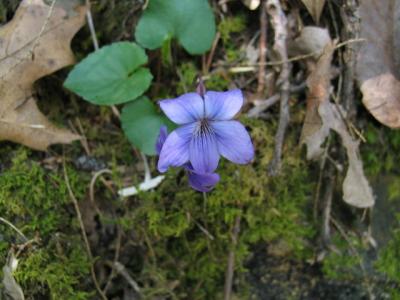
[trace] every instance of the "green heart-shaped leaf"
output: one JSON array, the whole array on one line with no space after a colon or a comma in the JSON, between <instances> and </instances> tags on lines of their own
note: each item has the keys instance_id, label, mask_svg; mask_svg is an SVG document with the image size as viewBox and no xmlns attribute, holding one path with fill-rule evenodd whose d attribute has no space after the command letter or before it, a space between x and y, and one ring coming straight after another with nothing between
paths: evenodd
<instances>
[{"instance_id":1,"label":"green heart-shaped leaf","mask_svg":"<svg viewBox=\"0 0 400 300\"><path fill-rule=\"evenodd\" d=\"M161 47L165 41L175 36L181 45L191 54L201 54L210 49L216 32L214 15L207 0L149 0L148 7L144 12L136 28L135 37L138 42L143 46L150 49L155 49Z\"/></svg>"},{"instance_id":2,"label":"green heart-shaped leaf","mask_svg":"<svg viewBox=\"0 0 400 300\"><path fill-rule=\"evenodd\" d=\"M64 84L65 87L81 96L86 100L95 104L102 105L112 105L127 102L136 98L144 93L149 87L153 77L148 69L141 66L147 63L147 56L142 48L133 43L127 42L119 42L111 45L103 47L91 54L74 67L68 76Z\"/></svg>"},{"instance_id":3,"label":"green heart-shaped leaf","mask_svg":"<svg viewBox=\"0 0 400 300\"><path fill-rule=\"evenodd\" d=\"M155 105L146 97L142 96L134 101L125 105L121 114L121 121L124 132L130 142L144 153L148 155L152 155L156 154L155 146L157 138L159 134L160 128L163 125L168 125L171 129L171 122L167 120L164 116L157 112Z\"/></svg>"}]
</instances>

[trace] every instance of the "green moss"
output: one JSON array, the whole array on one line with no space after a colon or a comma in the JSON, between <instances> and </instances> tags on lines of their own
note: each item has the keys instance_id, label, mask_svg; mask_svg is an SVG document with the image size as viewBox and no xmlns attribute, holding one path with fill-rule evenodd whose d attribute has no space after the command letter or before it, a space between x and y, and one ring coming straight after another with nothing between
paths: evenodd
<instances>
[{"instance_id":1,"label":"green moss","mask_svg":"<svg viewBox=\"0 0 400 300\"><path fill-rule=\"evenodd\" d=\"M38 249L22 260L15 274L16 280L21 283L24 290L29 291L29 295L48 295L49 299L78 300L89 299L93 294L86 291L77 289L77 287L82 287L84 283L88 284L87 279L89 275L90 264L86 255L85 249L80 244L79 237L68 236L68 242L65 241L61 246L61 241L56 239L49 245L45 248Z\"/></svg>"},{"instance_id":2,"label":"green moss","mask_svg":"<svg viewBox=\"0 0 400 300\"><path fill-rule=\"evenodd\" d=\"M20 263L15 275L29 299L35 298L58 299L88 299L89 295L82 279L87 278L89 271L89 261L81 244L79 229L76 224L68 192L63 175L62 168L54 171L49 171L44 168L30 156L30 151L23 147L19 147L14 150L10 147L3 152L2 159L2 165L8 166L0 175L0 215L4 216L23 232L27 237L37 240L18 257ZM4 265L7 254L13 244L21 242L19 237L11 228L0 222L1 233L0 254L0 264ZM83 197L88 179L83 177L68 167L68 172L71 185L78 199ZM12 157L11 161L6 159Z\"/></svg>"},{"instance_id":3,"label":"green moss","mask_svg":"<svg viewBox=\"0 0 400 300\"><path fill-rule=\"evenodd\" d=\"M398 173L397 163L400 159L400 132L372 122L368 124L364 135L366 138L367 142L361 146L361 153L367 174L371 176L376 176L387 173Z\"/></svg>"},{"instance_id":4,"label":"green moss","mask_svg":"<svg viewBox=\"0 0 400 300\"><path fill-rule=\"evenodd\" d=\"M232 34L242 32L245 28L246 24L246 20L244 16L242 15L237 15L239 16L231 17L227 17L222 20L221 21L218 25L218 30L221 35L221 39L225 44L229 42L230 39Z\"/></svg>"},{"instance_id":5,"label":"green moss","mask_svg":"<svg viewBox=\"0 0 400 300\"><path fill-rule=\"evenodd\" d=\"M374 266L382 273L386 275L388 281L392 283L387 285L387 286L392 295L392 299L400 299L400 293L398 288L400 285L400 226L398 226L393 232L392 238L386 247L380 251L378 258ZM397 218L400 225L400 215L398 215Z\"/></svg>"},{"instance_id":6,"label":"green moss","mask_svg":"<svg viewBox=\"0 0 400 300\"><path fill-rule=\"evenodd\" d=\"M350 241L351 245L338 234L335 234L332 238L332 244L335 244L336 251L330 251L328 255L324 258L323 265L322 269L325 276L330 279L341 280L359 280L363 278L363 273L360 267L361 263L359 254L354 253L353 249L361 252L363 247L362 247L360 239L356 237L351 237Z\"/></svg>"}]
</instances>

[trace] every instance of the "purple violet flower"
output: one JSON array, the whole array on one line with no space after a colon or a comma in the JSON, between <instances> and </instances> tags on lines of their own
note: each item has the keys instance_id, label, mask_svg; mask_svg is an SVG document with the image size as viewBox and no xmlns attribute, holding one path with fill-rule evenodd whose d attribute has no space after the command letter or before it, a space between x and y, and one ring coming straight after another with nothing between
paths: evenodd
<instances>
[{"instance_id":1,"label":"purple violet flower","mask_svg":"<svg viewBox=\"0 0 400 300\"><path fill-rule=\"evenodd\" d=\"M181 126L169 134L161 147L158 168L159 172L165 172L170 166L174 167L185 166L188 171L201 176L213 174L217 167L221 155L234 163L241 164L249 163L253 159L254 149L250 137L245 128L240 122L231 119L240 111L244 101L242 92L238 89L225 92L206 91L200 88L198 93L187 93L175 99L167 99L159 102L161 108L170 120Z\"/></svg>"},{"instance_id":2,"label":"purple violet flower","mask_svg":"<svg viewBox=\"0 0 400 300\"><path fill-rule=\"evenodd\" d=\"M189 183L192 188L198 191L203 192L209 192L216 185L220 178L218 174L214 173L206 174L202 174L196 173L190 163L183 164L183 166L187 172L189 177ZM167 128L166 126L162 126L157 140L156 146L156 150L159 155L168 135Z\"/></svg>"}]
</instances>

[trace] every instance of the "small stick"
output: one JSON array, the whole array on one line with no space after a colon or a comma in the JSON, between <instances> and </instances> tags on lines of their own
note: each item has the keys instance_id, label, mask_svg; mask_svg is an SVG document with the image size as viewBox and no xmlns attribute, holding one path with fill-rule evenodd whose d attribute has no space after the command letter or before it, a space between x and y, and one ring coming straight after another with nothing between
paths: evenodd
<instances>
[{"instance_id":1,"label":"small stick","mask_svg":"<svg viewBox=\"0 0 400 300\"><path fill-rule=\"evenodd\" d=\"M277 93L265 100L255 100L258 101L254 103L257 104L247 112L247 116L251 118L254 118L259 116L259 115L270 107L277 103L280 99L280 93ZM291 86L290 88L290 92L293 93L297 93L303 91L306 87L306 83L304 82L297 86Z\"/></svg>"},{"instance_id":2,"label":"small stick","mask_svg":"<svg viewBox=\"0 0 400 300\"><path fill-rule=\"evenodd\" d=\"M224 300L230 300L231 298L232 287L233 281L234 270L235 256L235 250L237 243L240 230L241 215L238 215L235 220L235 222L232 234L232 247L230 251L229 252L228 259L228 263L226 271L224 290Z\"/></svg>"},{"instance_id":3,"label":"small stick","mask_svg":"<svg viewBox=\"0 0 400 300\"><path fill-rule=\"evenodd\" d=\"M88 7L86 14L86 16L89 28L90 31L93 44L95 50L97 50L99 49L99 45L96 33L92 16L91 11L91 9L90 0L86 0L86 4Z\"/></svg>"},{"instance_id":4,"label":"small stick","mask_svg":"<svg viewBox=\"0 0 400 300\"><path fill-rule=\"evenodd\" d=\"M28 239L17 227L7 220L1 217L0 216L0 221L9 226L20 235L23 239L25 243L29 241Z\"/></svg>"},{"instance_id":5,"label":"small stick","mask_svg":"<svg viewBox=\"0 0 400 300\"><path fill-rule=\"evenodd\" d=\"M218 43L221 36L220 32L217 32L217 33L214 39L210 53L207 59L207 61L205 67L204 74L206 74L208 73L212 63L213 58L215 53L216 47Z\"/></svg>"},{"instance_id":6,"label":"small stick","mask_svg":"<svg viewBox=\"0 0 400 300\"><path fill-rule=\"evenodd\" d=\"M262 5L260 5L260 29L259 52L259 60L260 66L258 72L258 82L257 93L258 95L262 95L265 87L265 69L266 55L267 49L266 51L267 31L267 25L266 8L265 3L262 3Z\"/></svg>"},{"instance_id":7,"label":"small stick","mask_svg":"<svg viewBox=\"0 0 400 300\"><path fill-rule=\"evenodd\" d=\"M82 236L86 247L87 253L91 262L91 266L90 269L92 278L96 289L99 294L103 300L108 300L106 296L102 291L101 289L95 273L93 261L93 257L88 238L86 234L86 230L83 221L79 206L78 201L75 196L70 185L69 179L66 168L65 157L63 157L63 169L65 182L67 187L70 198L72 200L76 213L80 227Z\"/></svg>"},{"instance_id":8,"label":"small stick","mask_svg":"<svg viewBox=\"0 0 400 300\"><path fill-rule=\"evenodd\" d=\"M106 294L111 285L111 282L112 280L115 276L117 270L116 270L115 266L118 262L120 255L121 246L122 232L120 226L117 226L117 234L116 245L113 263L112 266L111 272L109 276L106 284L103 290L103 293Z\"/></svg>"},{"instance_id":9,"label":"small stick","mask_svg":"<svg viewBox=\"0 0 400 300\"><path fill-rule=\"evenodd\" d=\"M333 168L330 164L328 167L328 172L326 189L324 198L322 216L322 227L321 234L322 242L325 247L327 247L330 245L331 235L330 225L332 205L332 201L335 182L335 177L333 173Z\"/></svg>"},{"instance_id":10,"label":"small stick","mask_svg":"<svg viewBox=\"0 0 400 300\"><path fill-rule=\"evenodd\" d=\"M136 292L140 294L140 288L138 284L130 275L126 269L124 265L117 261L113 262L109 261L106 263L118 272L117 273L121 274L129 284Z\"/></svg>"},{"instance_id":11,"label":"small stick","mask_svg":"<svg viewBox=\"0 0 400 300\"><path fill-rule=\"evenodd\" d=\"M288 57L286 44L287 32L286 26L287 24L287 20L285 15L278 0L267 0L267 11L271 17L271 22L275 30L274 39L274 48L284 62L282 65L278 81L281 83L280 92L280 113L278 129L275 138L275 143L274 156L268 167L269 174L272 176L278 175L281 167L281 161L282 151L285 133L290 119L289 108L290 85L289 81L290 71L290 66L288 62L287 63Z\"/></svg>"}]
</instances>

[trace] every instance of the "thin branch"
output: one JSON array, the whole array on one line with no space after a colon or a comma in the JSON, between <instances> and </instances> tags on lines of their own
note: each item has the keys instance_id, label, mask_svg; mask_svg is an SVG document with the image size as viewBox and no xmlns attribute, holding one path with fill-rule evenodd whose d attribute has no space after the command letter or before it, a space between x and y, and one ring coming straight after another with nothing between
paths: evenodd
<instances>
[{"instance_id":1,"label":"thin branch","mask_svg":"<svg viewBox=\"0 0 400 300\"><path fill-rule=\"evenodd\" d=\"M259 60L260 66L258 72L258 82L257 93L258 95L262 95L265 88L265 67L267 48L266 50L267 38L267 27L268 21L267 23L266 8L264 1L260 6L260 29L259 52Z\"/></svg>"},{"instance_id":2,"label":"thin branch","mask_svg":"<svg viewBox=\"0 0 400 300\"><path fill-rule=\"evenodd\" d=\"M97 50L99 49L99 45L96 33L92 16L91 11L91 9L90 0L86 0L86 3L88 7L86 14L86 16L89 28L90 31L93 44L95 50Z\"/></svg>"},{"instance_id":3,"label":"thin branch","mask_svg":"<svg viewBox=\"0 0 400 300\"><path fill-rule=\"evenodd\" d=\"M28 242L29 241L28 239L17 227L7 220L1 217L0 216L0 221L9 226L15 231L23 238L24 242Z\"/></svg>"},{"instance_id":4,"label":"thin branch","mask_svg":"<svg viewBox=\"0 0 400 300\"><path fill-rule=\"evenodd\" d=\"M117 271L117 273L121 274L129 284L136 292L140 294L140 288L138 284L130 275L126 269L124 265L117 261L115 262L108 261L107 264L111 267Z\"/></svg>"},{"instance_id":5,"label":"thin branch","mask_svg":"<svg viewBox=\"0 0 400 300\"><path fill-rule=\"evenodd\" d=\"M267 99L259 100L254 101L255 105L255 106L248 111L247 114L248 117L253 118L259 117L265 110L279 102L280 98L280 93L276 93ZM304 82L297 86L291 86L290 89L290 93L297 93L303 91L306 87L306 83Z\"/></svg>"},{"instance_id":6,"label":"thin branch","mask_svg":"<svg viewBox=\"0 0 400 300\"><path fill-rule=\"evenodd\" d=\"M219 41L221 36L220 32L217 32L217 33L214 39L211 50L206 62L205 67L204 74L206 74L208 73L212 63L212 59L213 60L216 48L217 45Z\"/></svg>"},{"instance_id":7,"label":"thin branch","mask_svg":"<svg viewBox=\"0 0 400 300\"><path fill-rule=\"evenodd\" d=\"M82 217L79 206L78 201L75 196L70 185L70 183L66 168L65 157L63 157L63 169L65 182L67 187L70 198L72 200L76 213L80 227L82 236L85 244L87 253L91 262L91 273L94 284L96 289L100 296L103 300L107 300L107 296L103 293L101 289L95 273L94 266L93 261L94 263L93 257L88 238L86 232Z\"/></svg>"},{"instance_id":8,"label":"thin branch","mask_svg":"<svg viewBox=\"0 0 400 300\"><path fill-rule=\"evenodd\" d=\"M235 250L238 240L240 229L241 215L238 215L235 219L235 221L232 234L232 247L229 252L228 258L228 262L226 272L225 278L224 293L224 300L230 300L231 298L233 280L234 272L235 254Z\"/></svg>"},{"instance_id":9,"label":"thin branch","mask_svg":"<svg viewBox=\"0 0 400 300\"><path fill-rule=\"evenodd\" d=\"M281 167L281 160L284 138L287 126L290 120L289 109L290 84L289 80L290 72L290 66L288 61L288 57L286 44L287 32L287 19L278 0L267 0L267 11L271 18L271 22L275 30L274 37L274 49L280 56L283 61L278 81L281 85L280 90L280 113L278 129L275 138L275 143L274 156L268 167L269 174L272 176L276 176L279 172Z\"/></svg>"}]
</instances>

